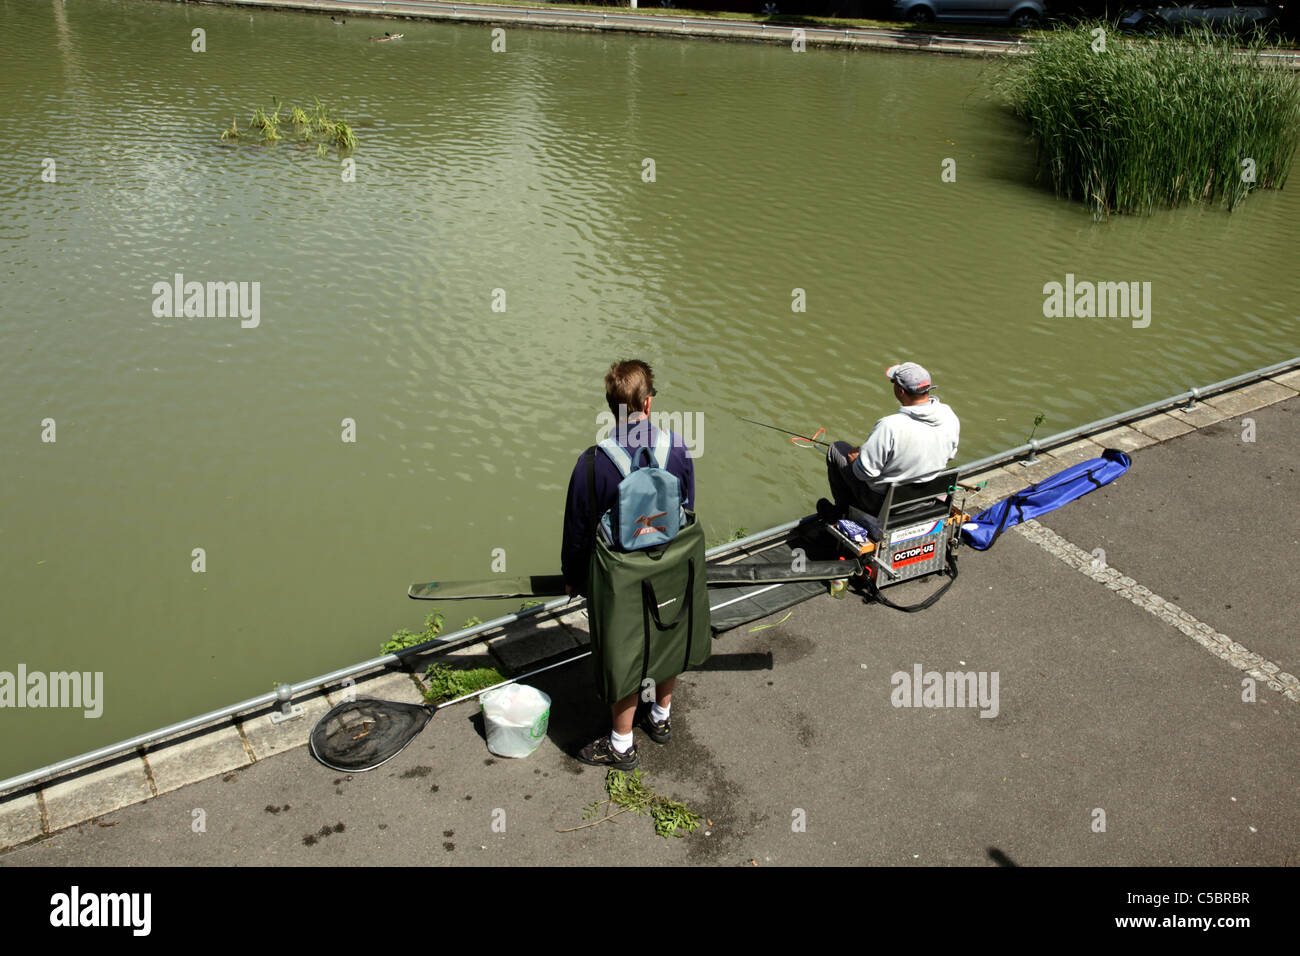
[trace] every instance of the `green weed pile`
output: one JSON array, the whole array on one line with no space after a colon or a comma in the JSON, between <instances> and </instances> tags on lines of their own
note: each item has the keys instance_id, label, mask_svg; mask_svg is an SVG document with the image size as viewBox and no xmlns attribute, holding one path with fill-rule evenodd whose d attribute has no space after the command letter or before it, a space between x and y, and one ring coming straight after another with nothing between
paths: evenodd
<instances>
[{"instance_id":1,"label":"green weed pile","mask_svg":"<svg viewBox=\"0 0 1300 956\"><path fill-rule=\"evenodd\" d=\"M426 685L425 699L428 704L438 704L464 696L505 681L505 677L495 669L490 667L467 669L456 669L444 664L433 664L426 671L424 676Z\"/></svg>"},{"instance_id":2,"label":"green weed pile","mask_svg":"<svg viewBox=\"0 0 1300 956\"><path fill-rule=\"evenodd\" d=\"M644 772L638 769L630 776L621 771L609 769L606 776L605 785L608 797L605 801L596 801L588 805L583 817L593 822L561 832L568 832L600 824L626 812L633 812L639 815L651 815L656 834L666 839L671 836L684 837L700 826L704 818L689 809L684 803L668 799L650 789L643 781ZM620 808L611 811L613 806Z\"/></svg>"}]
</instances>

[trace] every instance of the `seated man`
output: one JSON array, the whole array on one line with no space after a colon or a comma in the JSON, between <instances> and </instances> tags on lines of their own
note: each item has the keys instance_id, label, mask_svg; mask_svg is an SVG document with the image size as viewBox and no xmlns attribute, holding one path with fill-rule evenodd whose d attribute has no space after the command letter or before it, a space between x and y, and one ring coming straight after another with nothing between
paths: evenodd
<instances>
[{"instance_id":1,"label":"seated man","mask_svg":"<svg viewBox=\"0 0 1300 956\"><path fill-rule=\"evenodd\" d=\"M878 514L889 484L923 481L940 473L957 452L960 424L951 408L928 394L932 387L930 374L919 365L909 362L889 367L886 372L900 406L897 412L880 419L859 450L844 441L834 441L827 451L828 478L834 503L820 499L817 513L828 520L853 516L848 509L854 508L873 516Z\"/></svg>"}]
</instances>

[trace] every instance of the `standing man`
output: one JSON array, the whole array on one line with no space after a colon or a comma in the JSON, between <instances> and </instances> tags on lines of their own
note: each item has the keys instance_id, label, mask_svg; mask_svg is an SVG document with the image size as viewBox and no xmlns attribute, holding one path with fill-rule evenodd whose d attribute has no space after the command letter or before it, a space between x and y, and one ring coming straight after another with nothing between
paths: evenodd
<instances>
[{"instance_id":1,"label":"standing man","mask_svg":"<svg viewBox=\"0 0 1300 956\"><path fill-rule=\"evenodd\" d=\"M856 450L846 441L835 441L827 450L828 477L834 504L822 498L818 503L818 514L830 520L846 516L850 507L860 509L873 517L878 514L889 484L924 481L940 473L957 452L960 427L959 421L952 409L929 394L933 388L930 374L917 363L908 362L889 367L886 372L900 406L897 412L879 419L866 441Z\"/></svg>"},{"instance_id":2,"label":"standing man","mask_svg":"<svg viewBox=\"0 0 1300 956\"><path fill-rule=\"evenodd\" d=\"M592 448L580 455L571 477L566 500L561 565L568 595L589 595L589 573L597 529L591 527L590 514L603 515L616 504L622 472L606 452L595 445L594 489L589 487L587 458ZM605 377L605 397L617 424L610 437L636 460L642 448L654 449L660 434L648 420L655 391L651 367L638 359L613 363ZM582 748L577 758L587 764L631 771L638 763L632 728L639 695L635 692L611 704L613 731ZM643 730L657 743L667 743L671 735L670 712L675 677L655 684L655 701L642 721ZM681 438L669 432L671 444L665 469L679 480L682 508L694 510L695 500L693 465ZM593 618L593 646L597 637Z\"/></svg>"}]
</instances>

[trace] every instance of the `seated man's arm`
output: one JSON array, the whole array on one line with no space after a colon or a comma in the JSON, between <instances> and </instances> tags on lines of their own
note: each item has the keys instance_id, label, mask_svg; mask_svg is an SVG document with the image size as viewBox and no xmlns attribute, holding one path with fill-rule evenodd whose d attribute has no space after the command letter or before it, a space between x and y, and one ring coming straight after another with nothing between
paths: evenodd
<instances>
[{"instance_id":1,"label":"seated man's arm","mask_svg":"<svg viewBox=\"0 0 1300 956\"><path fill-rule=\"evenodd\" d=\"M859 451L859 455L853 461L853 473L863 481L877 481L894 455L894 434L882 421L877 423Z\"/></svg>"}]
</instances>

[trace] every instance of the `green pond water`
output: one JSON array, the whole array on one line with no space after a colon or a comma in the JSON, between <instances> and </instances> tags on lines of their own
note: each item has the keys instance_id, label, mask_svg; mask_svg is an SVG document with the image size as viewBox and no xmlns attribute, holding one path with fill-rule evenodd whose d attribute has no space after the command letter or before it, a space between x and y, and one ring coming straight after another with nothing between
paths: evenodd
<instances>
[{"instance_id":1,"label":"green pond water","mask_svg":"<svg viewBox=\"0 0 1300 956\"><path fill-rule=\"evenodd\" d=\"M489 575L499 547L512 575L557 570L563 496L574 460L596 438L605 370L614 358L643 357L656 368L659 410L684 416L697 456L699 507L713 542L805 514L824 489L822 460L737 416L858 440L892 405L883 367L909 358L926 365L963 422L961 461L1022 443L1039 411L1047 434L1300 353L1300 271L1294 267L1300 192L1255 194L1236 213L1194 208L1102 223L1032 183L1032 149L990 91L999 62L509 29L506 53L492 53L489 26L354 20L339 28L320 15L116 0L0 0L0 457L0 670L103 672L102 716L66 709L1 709L4 777L372 656L396 627L418 627L429 608L404 597L408 582ZM272 101L309 104L317 96L357 131L354 182L345 182L339 158L286 142L272 148L222 143L220 130ZM1151 283L1150 320L1044 317L1044 283L1078 280ZM259 283L257 327L233 318L156 315L154 285L184 280ZM514 609L444 605L449 624ZM366 42L388 28L406 33L395 43ZM206 572L192 572L193 549L205 549ZM42 420L54 419L57 441L42 442ZM191 51L193 29L205 30L206 52ZM956 182L941 181L943 160L955 160ZM341 441L344 419L355 421L356 442Z\"/></svg>"}]
</instances>

